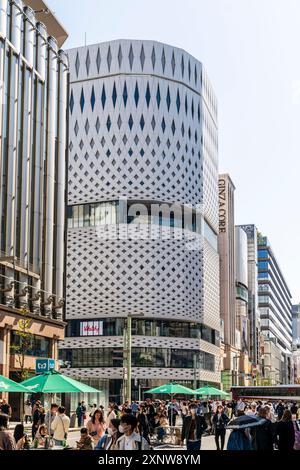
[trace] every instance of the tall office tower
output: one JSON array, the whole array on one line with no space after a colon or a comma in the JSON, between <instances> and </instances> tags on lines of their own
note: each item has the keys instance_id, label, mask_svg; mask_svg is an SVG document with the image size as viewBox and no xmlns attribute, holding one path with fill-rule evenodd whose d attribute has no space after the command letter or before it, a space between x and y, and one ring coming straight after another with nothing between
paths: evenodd
<instances>
[{"instance_id":1,"label":"tall office tower","mask_svg":"<svg viewBox=\"0 0 300 470\"><path fill-rule=\"evenodd\" d=\"M124 375L123 333L132 322L132 396L137 399L142 390L172 379L191 385L209 382L218 385L220 381L219 362L219 260L217 250L218 212L218 158L217 103L211 86L201 63L182 50L153 41L120 40L69 50L71 80L70 95L69 160L67 276L67 295L66 318L68 322L67 337L61 345L61 359L69 364L68 374L81 378L96 386L112 399L121 400ZM194 247L190 239L196 235L196 229L204 234L204 247ZM204 212L200 225L196 223L197 213Z\"/></svg>"},{"instance_id":2,"label":"tall office tower","mask_svg":"<svg viewBox=\"0 0 300 470\"><path fill-rule=\"evenodd\" d=\"M249 372L248 357L248 294L247 290L248 280L248 264L247 259L248 251L246 234L241 228L235 227L234 216L234 195L235 187L229 175L223 173L219 178L219 225L218 246L220 258L220 312L222 328L221 333L221 341L223 362L222 367L222 383L225 390L230 391L231 385L246 385L246 376Z\"/></svg>"},{"instance_id":3,"label":"tall office tower","mask_svg":"<svg viewBox=\"0 0 300 470\"><path fill-rule=\"evenodd\" d=\"M292 328L293 344L299 344L300 347L300 302L299 304L293 305L292 306Z\"/></svg>"},{"instance_id":4,"label":"tall office tower","mask_svg":"<svg viewBox=\"0 0 300 470\"><path fill-rule=\"evenodd\" d=\"M292 305L292 325L293 341L292 345L293 355L294 383L300 383L300 304L295 304L297 305Z\"/></svg>"},{"instance_id":5,"label":"tall office tower","mask_svg":"<svg viewBox=\"0 0 300 470\"><path fill-rule=\"evenodd\" d=\"M261 363L260 354L260 322L258 306L258 264L257 255L258 257L257 248L257 229L255 225L250 224L240 226L245 232L247 236L247 241L248 247L247 251L248 255L248 301L249 335L249 358L252 364L253 375L256 376L256 372L259 371L259 367Z\"/></svg>"},{"instance_id":6,"label":"tall office tower","mask_svg":"<svg viewBox=\"0 0 300 470\"><path fill-rule=\"evenodd\" d=\"M284 277L269 242L268 238L259 234L258 239L258 284L259 296L258 300L261 323L261 327L264 343L263 360L264 358L264 377L274 383L291 383L292 379L292 361L291 357L292 349L292 312L291 295Z\"/></svg>"},{"instance_id":7,"label":"tall office tower","mask_svg":"<svg viewBox=\"0 0 300 470\"><path fill-rule=\"evenodd\" d=\"M251 365L249 361L250 333L250 324L248 312L248 242L246 233L241 227L237 226L235 228L235 297L236 329L238 338L237 341L239 352L237 361L238 371L237 369L238 377L235 383L242 385L248 385L249 380L251 380Z\"/></svg>"},{"instance_id":8,"label":"tall office tower","mask_svg":"<svg viewBox=\"0 0 300 470\"><path fill-rule=\"evenodd\" d=\"M229 175L224 174L219 176L219 224L218 247L220 258L220 313L222 325L222 341L224 344L224 355L222 377L223 384L227 389L232 383L232 375L235 369L235 364L239 348L237 332L235 305L235 299L236 295L235 288L235 235L234 212L234 195L235 187Z\"/></svg>"},{"instance_id":9,"label":"tall office tower","mask_svg":"<svg viewBox=\"0 0 300 470\"><path fill-rule=\"evenodd\" d=\"M18 368L11 347L18 339L15 335L20 308L25 308L32 320L31 331L35 333L34 343L28 352L28 356L56 357L57 339L63 337L64 325L62 321L64 264L66 150L67 146L68 74L68 60L61 47L67 37L67 33L50 10L45 14L46 4L40 0L0 0L0 130L0 197L1 219L0 246L0 345L5 354L0 354L0 368L5 375ZM28 368L35 368L28 359Z\"/></svg>"}]
</instances>

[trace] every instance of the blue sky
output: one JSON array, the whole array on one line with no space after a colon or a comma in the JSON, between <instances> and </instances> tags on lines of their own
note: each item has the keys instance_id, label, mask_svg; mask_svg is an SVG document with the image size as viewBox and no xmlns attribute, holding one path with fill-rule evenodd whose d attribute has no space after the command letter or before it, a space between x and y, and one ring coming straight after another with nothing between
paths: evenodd
<instances>
[{"instance_id":1,"label":"blue sky","mask_svg":"<svg viewBox=\"0 0 300 470\"><path fill-rule=\"evenodd\" d=\"M299 279L300 251L299 235L300 229L299 205L300 153L300 0L201 0L76 0L46 0L49 5L55 12L68 31L70 36L64 47L68 48L84 45L86 32L88 44L120 38L152 39L168 43L187 50L204 64L214 87L219 102L219 150L220 172L229 172L236 186L236 223L255 223L260 231L268 236L291 291L294 302L300 302L300 283Z\"/></svg>"}]
</instances>

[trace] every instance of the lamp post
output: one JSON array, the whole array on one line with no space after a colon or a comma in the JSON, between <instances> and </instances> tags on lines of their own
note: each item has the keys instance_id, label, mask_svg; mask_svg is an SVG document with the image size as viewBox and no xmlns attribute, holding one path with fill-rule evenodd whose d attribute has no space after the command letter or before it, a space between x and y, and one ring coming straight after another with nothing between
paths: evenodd
<instances>
[{"instance_id":1,"label":"lamp post","mask_svg":"<svg viewBox=\"0 0 300 470\"><path fill-rule=\"evenodd\" d=\"M124 380L124 385L126 382L126 390L124 394L125 399L131 404L131 390L132 368L132 318L139 318L144 317L144 314L129 314L126 318L126 327L124 331L125 332L124 339L124 353L126 353L126 367L124 367L124 372L126 369L126 380ZM123 385L123 390L125 388Z\"/></svg>"}]
</instances>

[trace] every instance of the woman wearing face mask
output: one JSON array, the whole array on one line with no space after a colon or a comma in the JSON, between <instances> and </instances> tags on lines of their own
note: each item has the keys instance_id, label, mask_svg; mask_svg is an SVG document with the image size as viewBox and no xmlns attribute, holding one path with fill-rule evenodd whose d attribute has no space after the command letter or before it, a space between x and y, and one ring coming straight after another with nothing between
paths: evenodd
<instances>
[{"instance_id":1,"label":"woman wearing face mask","mask_svg":"<svg viewBox=\"0 0 300 470\"><path fill-rule=\"evenodd\" d=\"M112 419L111 418L109 427L107 429L107 434L104 435L99 441L95 448L95 450L116 450L116 445L117 441L122 435L122 434L119 430L119 428L121 421L120 419Z\"/></svg>"},{"instance_id":2,"label":"woman wearing face mask","mask_svg":"<svg viewBox=\"0 0 300 470\"><path fill-rule=\"evenodd\" d=\"M203 433L207 427L206 421L203 416L197 415L197 405L192 403L189 407L189 412L190 414L183 419L183 424L181 438L181 444L183 445L185 439L186 441L187 451L199 451L201 447L201 438Z\"/></svg>"}]
</instances>

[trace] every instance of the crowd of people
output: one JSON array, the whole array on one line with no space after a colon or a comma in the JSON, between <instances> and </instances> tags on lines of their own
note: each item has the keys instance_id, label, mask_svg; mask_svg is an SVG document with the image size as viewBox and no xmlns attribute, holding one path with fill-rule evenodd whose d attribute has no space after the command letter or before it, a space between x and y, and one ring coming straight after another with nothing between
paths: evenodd
<instances>
[{"instance_id":1,"label":"crowd of people","mask_svg":"<svg viewBox=\"0 0 300 470\"><path fill-rule=\"evenodd\" d=\"M110 403L107 410L96 404L87 406L84 401L80 402L75 412L77 425L80 429L80 437L76 444L77 450L146 450L163 442L166 435L172 435L175 444L186 447L188 451L197 451L201 449L202 436L207 435L214 435L216 450L224 450L226 441L226 433L230 432L227 446L227 450L283 450L300 449L300 431L298 423L300 419L300 407L298 403L249 401L241 400L236 401L200 400L179 401L174 398L168 401L162 400L153 400L149 398L142 402L125 403L121 405ZM24 421L31 424L31 437L25 431L24 424L18 424L12 433L8 428L10 412L10 405L4 400L0 406L0 449L13 450L55 446L66 447L70 424L65 407L54 404L46 411L39 400L32 406L30 402L25 402L24 413ZM254 424L231 428L231 423L242 416L255 417Z\"/></svg>"}]
</instances>

